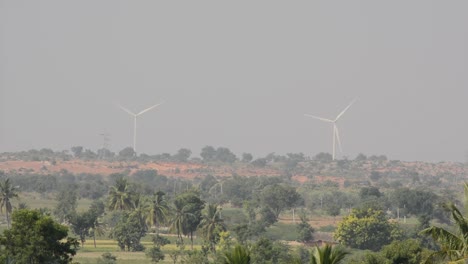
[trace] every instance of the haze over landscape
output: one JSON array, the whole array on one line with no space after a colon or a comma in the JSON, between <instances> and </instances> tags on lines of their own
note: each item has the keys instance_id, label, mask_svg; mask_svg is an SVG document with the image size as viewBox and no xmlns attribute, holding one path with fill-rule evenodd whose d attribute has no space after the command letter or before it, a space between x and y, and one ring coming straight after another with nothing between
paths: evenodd
<instances>
[{"instance_id":1,"label":"haze over landscape","mask_svg":"<svg viewBox=\"0 0 468 264\"><path fill-rule=\"evenodd\" d=\"M302 152L311 157L319 152L331 152L331 127L321 122L303 117L304 112L332 119L355 97L360 98L338 122L345 155L353 159L358 153L386 155L391 159L437 161L466 161L468 126L466 121L468 90L468 18L466 14L468 3L463 1L395 1L380 3L369 1L336 2L320 1L296 3L266 2L233 3L201 2L186 3L117 1L79 2L57 1L0 1L0 152L47 148L62 150L78 145L95 150L103 146L101 133L111 133L111 150L116 151L132 145L133 119L113 104L117 101L135 113L163 100L167 103L141 117L138 122L138 153L173 153L182 148L190 148L196 156L205 145L226 146L236 153L251 152L255 157L273 153Z\"/></svg>"}]
</instances>

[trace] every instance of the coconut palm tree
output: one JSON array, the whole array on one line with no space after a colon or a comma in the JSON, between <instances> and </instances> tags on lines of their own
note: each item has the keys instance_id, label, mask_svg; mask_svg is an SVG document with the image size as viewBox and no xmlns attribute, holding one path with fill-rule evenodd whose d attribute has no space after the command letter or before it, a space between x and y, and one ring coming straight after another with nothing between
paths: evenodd
<instances>
[{"instance_id":1,"label":"coconut palm tree","mask_svg":"<svg viewBox=\"0 0 468 264\"><path fill-rule=\"evenodd\" d=\"M174 200L173 216L170 222L170 230L176 232L179 239L182 241L182 234L187 234L188 232L188 220L195 217L195 215L189 212L187 207L182 200Z\"/></svg>"},{"instance_id":2,"label":"coconut palm tree","mask_svg":"<svg viewBox=\"0 0 468 264\"><path fill-rule=\"evenodd\" d=\"M339 247L334 247L330 245L327 244L321 248L317 247L314 249L311 255L311 259L310 263L313 264L336 264L343 263L344 258L349 254L348 252L343 249Z\"/></svg>"},{"instance_id":3,"label":"coconut palm tree","mask_svg":"<svg viewBox=\"0 0 468 264\"><path fill-rule=\"evenodd\" d=\"M129 189L129 185L127 181L127 180L122 177L117 179L115 185L110 188L109 193L108 208L111 210L128 210L133 208L134 204L132 200L132 194L130 190Z\"/></svg>"},{"instance_id":4,"label":"coconut palm tree","mask_svg":"<svg viewBox=\"0 0 468 264\"><path fill-rule=\"evenodd\" d=\"M468 188L468 184L464 183L464 197L465 215L460 211L454 203L446 204L444 207L450 214L453 220L454 225L452 229L445 229L441 227L432 226L421 231L422 234L431 236L440 246L440 250L433 253L424 263L438 263L444 260L449 260L449 263L465 263L468 259Z\"/></svg>"},{"instance_id":5,"label":"coconut palm tree","mask_svg":"<svg viewBox=\"0 0 468 264\"><path fill-rule=\"evenodd\" d=\"M209 242L211 250L215 251L216 237L216 232L222 231L226 231L226 226L223 219L220 216L221 212L221 208L220 208L215 204L209 204L205 209L200 223L198 226L205 240Z\"/></svg>"},{"instance_id":6,"label":"coconut palm tree","mask_svg":"<svg viewBox=\"0 0 468 264\"><path fill-rule=\"evenodd\" d=\"M101 236L102 236L105 234L106 228L104 223L99 222L98 218L96 218L91 228L91 231L93 236L94 244L95 249L96 247L96 235Z\"/></svg>"},{"instance_id":7,"label":"coconut palm tree","mask_svg":"<svg viewBox=\"0 0 468 264\"><path fill-rule=\"evenodd\" d=\"M18 187L16 186L12 186L12 185L9 178L6 178L6 179L0 182L0 210L3 214L3 210L5 209L6 215L7 225L9 229L10 227L10 215L12 211L11 199L18 198Z\"/></svg>"},{"instance_id":8,"label":"coconut palm tree","mask_svg":"<svg viewBox=\"0 0 468 264\"><path fill-rule=\"evenodd\" d=\"M230 252L226 252L224 255L224 264L250 264L251 262L250 251L244 246L239 244L234 247L234 249Z\"/></svg>"},{"instance_id":9,"label":"coconut palm tree","mask_svg":"<svg viewBox=\"0 0 468 264\"><path fill-rule=\"evenodd\" d=\"M138 218L140 222L140 224L146 232L148 229L148 227L146 219L149 217L150 209L150 200L146 197L139 194L135 194L133 199L134 203L134 208L132 214L135 214Z\"/></svg>"},{"instance_id":10,"label":"coconut palm tree","mask_svg":"<svg viewBox=\"0 0 468 264\"><path fill-rule=\"evenodd\" d=\"M169 207L165 198L164 199L165 193L161 191L158 191L153 197L150 204L148 218L147 216L147 221L150 226L155 226L159 232L159 226L163 223L165 223L168 217L169 209Z\"/></svg>"}]
</instances>

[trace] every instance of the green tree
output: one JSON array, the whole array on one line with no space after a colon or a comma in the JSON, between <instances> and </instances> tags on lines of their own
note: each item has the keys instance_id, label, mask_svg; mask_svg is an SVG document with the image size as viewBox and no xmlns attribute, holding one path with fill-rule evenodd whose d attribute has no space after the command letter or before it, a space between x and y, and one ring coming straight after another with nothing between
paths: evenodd
<instances>
[{"instance_id":1,"label":"green tree","mask_svg":"<svg viewBox=\"0 0 468 264\"><path fill-rule=\"evenodd\" d=\"M76 190L76 186L70 185L63 189L57 194L56 198L57 204L53 212L54 214L60 222L64 222L68 217L74 214L75 214L77 206L78 195Z\"/></svg>"},{"instance_id":2,"label":"green tree","mask_svg":"<svg viewBox=\"0 0 468 264\"><path fill-rule=\"evenodd\" d=\"M317 247L314 249L311 255L311 259L310 263L313 264L338 264L343 263L344 258L349 254L348 252L343 249L339 247L334 247L330 245L327 244L321 248Z\"/></svg>"},{"instance_id":3,"label":"green tree","mask_svg":"<svg viewBox=\"0 0 468 264\"><path fill-rule=\"evenodd\" d=\"M18 198L18 187L12 185L9 178L6 178L0 182L0 210L2 213L5 209L7 223L8 229L10 226L10 215L12 211L11 199Z\"/></svg>"},{"instance_id":4,"label":"green tree","mask_svg":"<svg viewBox=\"0 0 468 264\"><path fill-rule=\"evenodd\" d=\"M141 226L144 227L145 231L147 231L148 230L147 219L149 219L150 209L150 202L152 202L148 199L149 198L138 193L135 193L132 200L134 201L134 208L132 212L136 217L138 217Z\"/></svg>"},{"instance_id":5,"label":"green tree","mask_svg":"<svg viewBox=\"0 0 468 264\"><path fill-rule=\"evenodd\" d=\"M302 202L302 198L299 194L294 187L277 184L273 184L268 186L264 188L260 195L260 199L262 204L271 209L277 219L283 210L291 209L296 206L301 202Z\"/></svg>"},{"instance_id":6,"label":"green tree","mask_svg":"<svg viewBox=\"0 0 468 264\"><path fill-rule=\"evenodd\" d=\"M147 220L150 225L156 227L159 231L159 226L167 221L169 214L170 209L165 198L165 193L161 191L157 191L153 196L150 205L149 212Z\"/></svg>"},{"instance_id":7,"label":"green tree","mask_svg":"<svg viewBox=\"0 0 468 264\"><path fill-rule=\"evenodd\" d=\"M108 198L108 209L113 210L129 210L134 208L134 204L132 200L132 192L130 191L130 187L128 181L124 177L120 177L116 179L115 185L110 188Z\"/></svg>"},{"instance_id":8,"label":"green tree","mask_svg":"<svg viewBox=\"0 0 468 264\"><path fill-rule=\"evenodd\" d=\"M177 196L174 200L174 205L173 218L171 222L171 229L177 232L179 238L182 239L181 234L185 235L190 236L192 250L193 248L193 232L195 232L201 220L201 212L204 207L204 201L201 200L199 194L193 191L188 191Z\"/></svg>"},{"instance_id":9,"label":"green tree","mask_svg":"<svg viewBox=\"0 0 468 264\"><path fill-rule=\"evenodd\" d=\"M352 248L365 249L369 249L375 251L379 250L383 246L388 244L399 235L399 229L394 223L390 223L386 217L383 211L370 208L366 209L353 209L349 215L343 218L343 219L339 224L334 234L334 238L341 243Z\"/></svg>"},{"instance_id":10,"label":"green tree","mask_svg":"<svg viewBox=\"0 0 468 264\"><path fill-rule=\"evenodd\" d=\"M110 252L105 252L107 253L103 253L100 259L98 259L97 264L116 264L117 262L117 257L112 255Z\"/></svg>"},{"instance_id":11,"label":"green tree","mask_svg":"<svg viewBox=\"0 0 468 264\"><path fill-rule=\"evenodd\" d=\"M96 247L96 235L97 235L101 236L105 234L105 227L104 223L100 222L99 218L103 215L105 210L105 206L103 202L100 200L95 200L91 205L88 211L91 214L94 221L93 221L90 232L93 237L94 245L95 249Z\"/></svg>"},{"instance_id":12,"label":"green tree","mask_svg":"<svg viewBox=\"0 0 468 264\"><path fill-rule=\"evenodd\" d=\"M468 259L468 219L466 214L468 214L468 184L464 183L464 199L465 213L464 215L453 202L451 202L445 205L445 209L450 213L454 225L452 229L447 229L437 226L432 226L421 231L421 234L429 236L440 245L440 249L429 256L426 262L430 263L447 260L451 263L465 263Z\"/></svg>"},{"instance_id":13,"label":"green tree","mask_svg":"<svg viewBox=\"0 0 468 264\"><path fill-rule=\"evenodd\" d=\"M182 162L187 162L190 157L192 153L192 151L188 149L184 148L182 148L178 150L177 154L174 155L173 158L175 161Z\"/></svg>"},{"instance_id":14,"label":"green tree","mask_svg":"<svg viewBox=\"0 0 468 264\"><path fill-rule=\"evenodd\" d=\"M75 158L80 158L83 152L83 147L81 146L73 146L75 147L71 147L71 150Z\"/></svg>"},{"instance_id":15,"label":"green tree","mask_svg":"<svg viewBox=\"0 0 468 264\"><path fill-rule=\"evenodd\" d=\"M306 243L313 240L313 236L314 230L310 224L309 225L308 220L305 214L306 213L302 213L300 217L301 221L301 222L297 224L296 228L298 233L298 241L304 243Z\"/></svg>"},{"instance_id":16,"label":"green tree","mask_svg":"<svg viewBox=\"0 0 468 264\"><path fill-rule=\"evenodd\" d=\"M148 250L147 249L146 256L152 259L151 260L151 261L156 263L165 259L165 256L161 249L164 246L170 243L170 242L167 238L163 237L158 234L156 234L152 239L153 243L153 247Z\"/></svg>"},{"instance_id":17,"label":"green tree","mask_svg":"<svg viewBox=\"0 0 468 264\"><path fill-rule=\"evenodd\" d=\"M5 230L0 240L0 243L4 249L5 254L11 263L29 263L33 264L48 263L55 263L59 264L66 263L71 263L73 257L76 253L76 249L79 244L76 239L68 237L67 227L61 225L54 221L51 217L42 215L39 211L23 209L14 211L12 215L12 224L11 229Z\"/></svg>"},{"instance_id":18,"label":"green tree","mask_svg":"<svg viewBox=\"0 0 468 264\"><path fill-rule=\"evenodd\" d=\"M289 253L289 247L281 242L276 241L274 242L267 238L263 237L258 239L251 249L252 262L258 264L267 264L271 263L274 264L285 263L289 263L292 261L292 257Z\"/></svg>"},{"instance_id":19,"label":"green tree","mask_svg":"<svg viewBox=\"0 0 468 264\"><path fill-rule=\"evenodd\" d=\"M174 206L173 208L172 217L170 221L170 229L172 232L176 232L178 239L183 240L182 235L184 233L184 229L187 221L187 218L194 217L188 210L183 202L179 200L174 200Z\"/></svg>"},{"instance_id":20,"label":"green tree","mask_svg":"<svg viewBox=\"0 0 468 264\"><path fill-rule=\"evenodd\" d=\"M210 146L204 146L206 147L202 148L200 155L205 162L209 161L213 161L214 160L216 155L216 151L214 147Z\"/></svg>"},{"instance_id":21,"label":"green tree","mask_svg":"<svg viewBox=\"0 0 468 264\"><path fill-rule=\"evenodd\" d=\"M228 252L224 253L224 264L250 264L251 262L250 252L249 249L244 246L240 244L239 244L235 246L233 250Z\"/></svg>"},{"instance_id":22,"label":"green tree","mask_svg":"<svg viewBox=\"0 0 468 264\"><path fill-rule=\"evenodd\" d=\"M331 154L322 152L320 153L318 153L314 158L314 160L325 163L331 162L333 159Z\"/></svg>"},{"instance_id":23,"label":"green tree","mask_svg":"<svg viewBox=\"0 0 468 264\"><path fill-rule=\"evenodd\" d=\"M242 156L242 162L247 163L251 162L253 159L253 158L252 154L248 153L243 153Z\"/></svg>"},{"instance_id":24,"label":"green tree","mask_svg":"<svg viewBox=\"0 0 468 264\"><path fill-rule=\"evenodd\" d=\"M96 219L95 218L91 213L87 212L79 212L81 213L76 213L72 215L68 218L71 228L74 233L79 236L82 245L83 247L86 240L86 237L90 235L90 230L93 226L94 223Z\"/></svg>"},{"instance_id":25,"label":"green tree","mask_svg":"<svg viewBox=\"0 0 468 264\"><path fill-rule=\"evenodd\" d=\"M233 153L232 153L230 149L223 147L219 147L216 151L215 160L228 163L234 163L237 159L236 155Z\"/></svg>"},{"instance_id":26,"label":"green tree","mask_svg":"<svg viewBox=\"0 0 468 264\"><path fill-rule=\"evenodd\" d=\"M396 207L401 208L405 208L408 213L418 216L422 214L428 215L432 215L434 211L434 205L437 204L438 196L430 191L422 190L413 190L406 188L399 188L393 192L390 196L390 200L392 204Z\"/></svg>"},{"instance_id":27,"label":"green tree","mask_svg":"<svg viewBox=\"0 0 468 264\"><path fill-rule=\"evenodd\" d=\"M143 246L140 242L141 238L145 235L146 231L145 227L142 224L138 215L135 213L124 212L121 217L119 221L110 234L111 238L116 239L121 250L134 251L140 251L145 250Z\"/></svg>"},{"instance_id":28,"label":"green tree","mask_svg":"<svg viewBox=\"0 0 468 264\"><path fill-rule=\"evenodd\" d=\"M136 155L136 153L132 147L127 147L123 149L119 152L119 157L121 157L123 159L131 159L135 157Z\"/></svg>"},{"instance_id":29,"label":"green tree","mask_svg":"<svg viewBox=\"0 0 468 264\"><path fill-rule=\"evenodd\" d=\"M202 219L198 226L204 238L210 245L210 249L214 251L217 250L215 246L217 241L218 233L222 231L226 231L226 226L223 219L222 219L220 214L222 209L217 206L219 205L213 204L208 204L204 211L202 215Z\"/></svg>"},{"instance_id":30,"label":"green tree","mask_svg":"<svg viewBox=\"0 0 468 264\"><path fill-rule=\"evenodd\" d=\"M381 253L386 259L390 261L391 264L419 264L423 260L424 252L423 248L418 240L414 239L410 239L402 241L395 241L388 245L382 248Z\"/></svg>"}]
</instances>

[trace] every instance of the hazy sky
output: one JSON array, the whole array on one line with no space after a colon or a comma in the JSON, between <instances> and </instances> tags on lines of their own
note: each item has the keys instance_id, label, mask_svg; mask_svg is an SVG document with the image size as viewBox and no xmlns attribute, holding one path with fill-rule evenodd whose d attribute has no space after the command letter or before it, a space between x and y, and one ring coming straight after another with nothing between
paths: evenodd
<instances>
[{"instance_id":1,"label":"hazy sky","mask_svg":"<svg viewBox=\"0 0 468 264\"><path fill-rule=\"evenodd\" d=\"M345 155L353 159L358 153L387 155L390 159L439 161L443 160L464 161L468 147L468 103L468 1L178 1L36 1L0 0L0 152L45 147L60 150L79 145L96 150L103 145L102 132L111 134L111 147L114 152L132 144L133 119L113 104L118 102L136 112L164 100L164 105L141 116L138 122L138 151L152 154L166 152L174 153L181 147L190 148L196 155L204 145L228 147L236 153L251 152L257 157L270 153L302 152L311 156L323 151L331 152L332 126L303 116L304 112L333 119L354 97L360 98L338 122Z\"/></svg>"}]
</instances>

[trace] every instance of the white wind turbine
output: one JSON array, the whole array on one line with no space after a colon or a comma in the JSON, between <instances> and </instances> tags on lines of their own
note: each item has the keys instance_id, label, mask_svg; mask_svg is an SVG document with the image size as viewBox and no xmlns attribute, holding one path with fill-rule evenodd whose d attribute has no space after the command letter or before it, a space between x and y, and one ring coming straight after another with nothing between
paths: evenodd
<instances>
[{"instance_id":1,"label":"white wind turbine","mask_svg":"<svg viewBox=\"0 0 468 264\"><path fill-rule=\"evenodd\" d=\"M308 114L304 114L305 116L314 118L325 122L332 123L333 125L333 145L332 156L333 160L335 160L335 156L336 142L337 140L340 151L341 152L343 152L341 144L341 140L340 140L338 128L336 124L337 122L343 115L351 106L357 99L356 97L345 109L338 114L334 120L323 118Z\"/></svg>"},{"instance_id":2,"label":"white wind turbine","mask_svg":"<svg viewBox=\"0 0 468 264\"><path fill-rule=\"evenodd\" d=\"M118 105L119 107L130 115L134 117L134 128L133 145L133 149L136 154L137 131L137 117L163 104L163 102L162 102L145 109L136 114L124 107L119 104Z\"/></svg>"}]
</instances>

